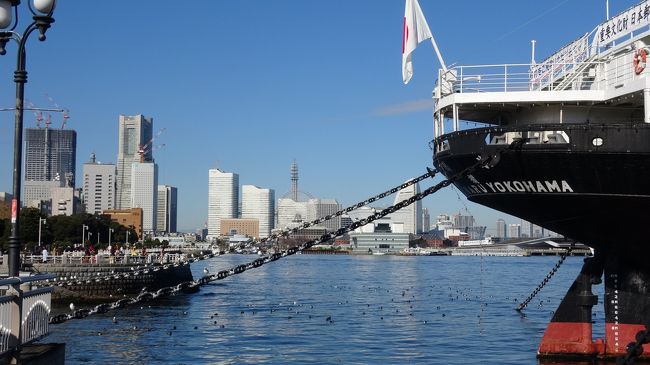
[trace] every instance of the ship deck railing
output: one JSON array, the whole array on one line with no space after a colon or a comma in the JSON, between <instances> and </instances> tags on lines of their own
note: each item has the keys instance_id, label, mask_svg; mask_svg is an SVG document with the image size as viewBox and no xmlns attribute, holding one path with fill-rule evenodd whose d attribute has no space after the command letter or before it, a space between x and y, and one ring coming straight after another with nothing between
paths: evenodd
<instances>
[{"instance_id":1,"label":"ship deck railing","mask_svg":"<svg viewBox=\"0 0 650 365\"><path fill-rule=\"evenodd\" d=\"M54 278L54 275L35 275L25 277L0 279L0 291L5 294L0 296L0 357L3 357L20 346L29 344L49 334L49 316L51 308L51 293L54 287L45 287L32 289L30 283ZM21 292L15 290L15 286L20 286Z\"/></svg>"},{"instance_id":2,"label":"ship deck railing","mask_svg":"<svg viewBox=\"0 0 650 365\"><path fill-rule=\"evenodd\" d=\"M603 90L611 86L606 77L598 77L601 73L603 62L588 61L576 63L560 63L549 65L546 71L531 71L536 64L502 64L458 66L441 73L440 92L442 96L461 93L512 92L575 90ZM633 78L634 72L624 72L622 63L606 74L614 73L612 78L621 81L620 75L627 73L629 79Z\"/></svg>"}]
</instances>

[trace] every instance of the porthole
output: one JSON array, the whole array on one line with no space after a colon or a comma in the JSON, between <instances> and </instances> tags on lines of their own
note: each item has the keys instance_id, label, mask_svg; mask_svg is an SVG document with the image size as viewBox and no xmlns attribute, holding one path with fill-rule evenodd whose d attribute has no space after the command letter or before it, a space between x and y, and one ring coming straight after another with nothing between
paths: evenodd
<instances>
[{"instance_id":1,"label":"porthole","mask_svg":"<svg viewBox=\"0 0 650 365\"><path fill-rule=\"evenodd\" d=\"M592 145L596 147L602 146L604 142L602 137L596 137L592 139Z\"/></svg>"}]
</instances>

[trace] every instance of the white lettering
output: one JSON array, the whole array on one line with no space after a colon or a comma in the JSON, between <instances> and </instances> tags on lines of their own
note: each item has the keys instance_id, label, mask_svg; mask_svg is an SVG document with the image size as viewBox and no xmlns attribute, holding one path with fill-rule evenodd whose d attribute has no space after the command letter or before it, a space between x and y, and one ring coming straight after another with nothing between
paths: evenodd
<instances>
[{"instance_id":1,"label":"white lettering","mask_svg":"<svg viewBox=\"0 0 650 365\"><path fill-rule=\"evenodd\" d=\"M486 185L491 189L493 193L496 192L493 186L493 183L486 182Z\"/></svg>"},{"instance_id":2,"label":"white lettering","mask_svg":"<svg viewBox=\"0 0 650 365\"><path fill-rule=\"evenodd\" d=\"M563 179L561 183L562 185L562 191L565 192L573 192L573 190L569 184L564 180Z\"/></svg>"},{"instance_id":3,"label":"white lettering","mask_svg":"<svg viewBox=\"0 0 650 365\"><path fill-rule=\"evenodd\" d=\"M526 191L531 192L536 192L534 185L531 181L524 181L523 184L526 190Z\"/></svg>"},{"instance_id":4,"label":"white lettering","mask_svg":"<svg viewBox=\"0 0 650 365\"><path fill-rule=\"evenodd\" d=\"M505 187L499 182L495 182L494 185L496 189L500 192L502 192L502 193L506 191Z\"/></svg>"},{"instance_id":5,"label":"white lettering","mask_svg":"<svg viewBox=\"0 0 650 365\"><path fill-rule=\"evenodd\" d=\"M554 192L552 191L561 192L560 187L556 180L551 181L553 182L545 181L546 187L547 187L549 192Z\"/></svg>"},{"instance_id":6,"label":"white lettering","mask_svg":"<svg viewBox=\"0 0 650 365\"><path fill-rule=\"evenodd\" d=\"M524 192L525 190L525 189L522 183L518 181L515 181L512 183L515 189L520 192Z\"/></svg>"},{"instance_id":7,"label":"white lettering","mask_svg":"<svg viewBox=\"0 0 650 365\"><path fill-rule=\"evenodd\" d=\"M540 181L536 181L536 185L538 193L539 192L548 192L544 186Z\"/></svg>"},{"instance_id":8,"label":"white lettering","mask_svg":"<svg viewBox=\"0 0 650 365\"><path fill-rule=\"evenodd\" d=\"M503 183L508 191L511 192L515 192L517 191L513 189L511 185L511 182L509 181L504 181Z\"/></svg>"}]
</instances>

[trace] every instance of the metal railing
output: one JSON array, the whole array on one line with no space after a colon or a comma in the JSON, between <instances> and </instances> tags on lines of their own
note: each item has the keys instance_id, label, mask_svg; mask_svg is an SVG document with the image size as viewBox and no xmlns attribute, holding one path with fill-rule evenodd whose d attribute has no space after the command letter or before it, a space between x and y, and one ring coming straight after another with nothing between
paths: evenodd
<instances>
[{"instance_id":1,"label":"metal railing","mask_svg":"<svg viewBox=\"0 0 650 365\"><path fill-rule=\"evenodd\" d=\"M531 64L512 64L457 66L442 74L442 85L448 85L441 88L442 95L454 93L508 92L527 91L577 90L599 90L605 87L604 77L598 77L601 73L603 62L583 62L579 63L561 63L552 65L545 73L531 73ZM633 74L631 66L629 72Z\"/></svg>"},{"instance_id":2,"label":"metal railing","mask_svg":"<svg viewBox=\"0 0 650 365\"><path fill-rule=\"evenodd\" d=\"M47 256L44 260L42 255L27 255L23 256L23 262L30 264L42 264L81 265L99 265L114 264L119 265L152 263L156 262L165 263L173 263L180 262L187 259L188 254L170 253L166 253L162 255L159 253L151 253L146 255L139 255L124 254L112 255L104 254L80 256L72 255L67 255Z\"/></svg>"},{"instance_id":3,"label":"metal railing","mask_svg":"<svg viewBox=\"0 0 650 365\"><path fill-rule=\"evenodd\" d=\"M38 275L26 277L0 279L0 288L6 293L0 297L0 357L19 347L37 340L48 334L49 328L49 316L51 308L51 293L54 287L47 287L31 290L17 291L14 286L54 278L54 275Z\"/></svg>"}]
</instances>

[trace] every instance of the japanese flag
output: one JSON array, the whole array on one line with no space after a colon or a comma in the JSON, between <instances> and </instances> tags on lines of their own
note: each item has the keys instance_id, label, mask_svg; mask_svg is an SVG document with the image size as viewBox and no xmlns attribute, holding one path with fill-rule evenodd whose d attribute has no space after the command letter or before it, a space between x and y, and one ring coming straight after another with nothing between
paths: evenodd
<instances>
[{"instance_id":1,"label":"japanese flag","mask_svg":"<svg viewBox=\"0 0 650 365\"><path fill-rule=\"evenodd\" d=\"M406 0L403 32L402 63L403 81L406 85L410 80L413 74L412 59L412 53L420 42L432 38L431 32L417 0Z\"/></svg>"}]
</instances>

